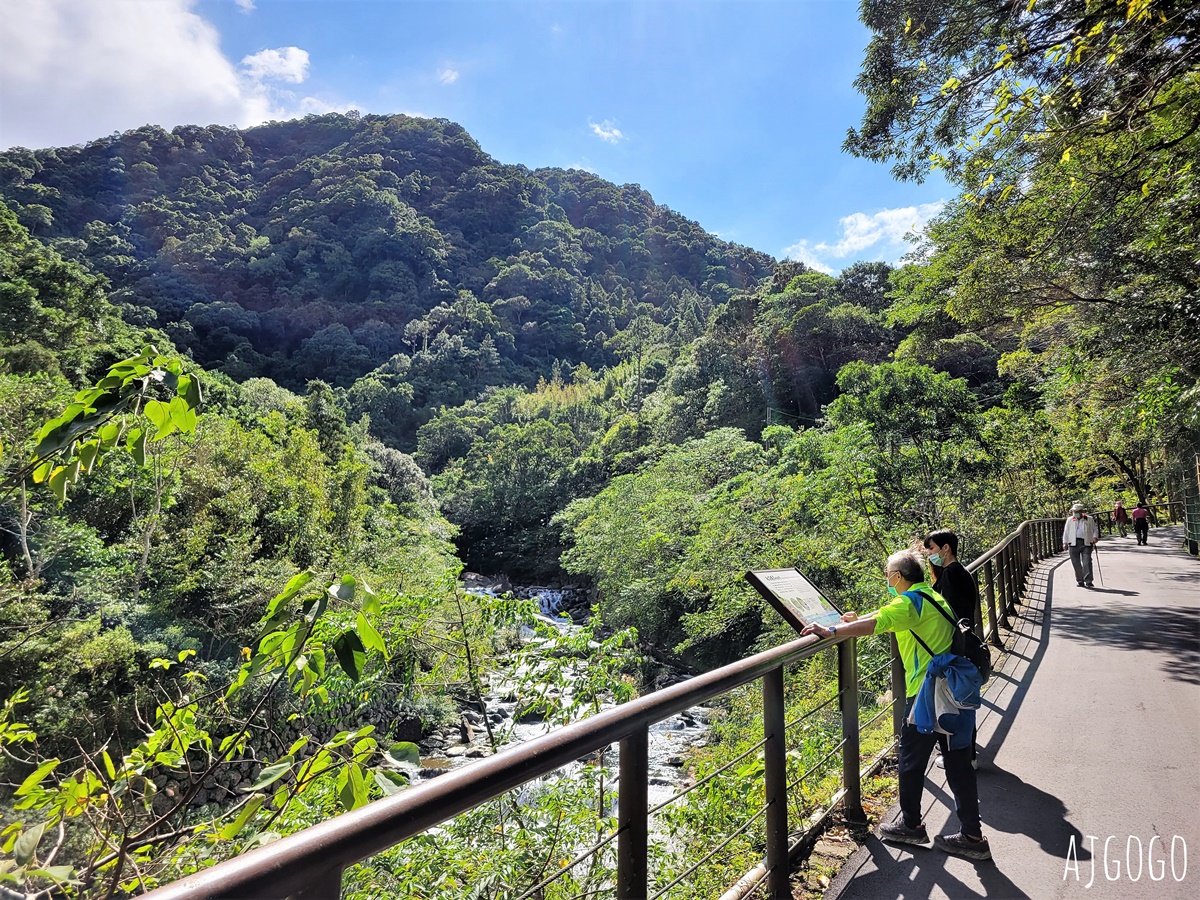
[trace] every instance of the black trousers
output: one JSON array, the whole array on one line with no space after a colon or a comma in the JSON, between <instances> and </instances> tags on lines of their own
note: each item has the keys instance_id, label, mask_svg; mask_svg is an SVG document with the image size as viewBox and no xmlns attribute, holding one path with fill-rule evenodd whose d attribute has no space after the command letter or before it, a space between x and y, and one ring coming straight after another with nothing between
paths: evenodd
<instances>
[{"instance_id":1,"label":"black trousers","mask_svg":"<svg viewBox=\"0 0 1200 900\"><path fill-rule=\"evenodd\" d=\"M926 768L935 743L941 747L948 784L954 796L962 831L972 838L982 837L976 773L971 764L972 747L950 750L945 735L923 734L907 721L914 698L909 698L906 705L905 720L899 743L899 798L904 824L915 829L922 821L921 809Z\"/></svg>"},{"instance_id":2,"label":"black trousers","mask_svg":"<svg viewBox=\"0 0 1200 900\"><path fill-rule=\"evenodd\" d=\"M1135 532L1139 544L1146 543L1148 538L1149 522L1147 518L1134 519L1134 526Z\"/></svg>"}]
</instances>

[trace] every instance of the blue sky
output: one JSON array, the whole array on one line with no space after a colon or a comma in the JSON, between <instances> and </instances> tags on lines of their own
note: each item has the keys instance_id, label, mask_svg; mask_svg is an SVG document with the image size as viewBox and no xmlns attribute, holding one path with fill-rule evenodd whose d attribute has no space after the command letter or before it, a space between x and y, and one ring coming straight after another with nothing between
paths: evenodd
<instances>
[{"instance_id":1,"label":"blue sky","mask_svg":"<svg viewBox=\"0 0 1200 900\"><path fill-rule=\"evenodd\" d=\"M868 37L851 0L662 0L522 2L442 0L8 0L0 30L0 145L44 146L75 143L141 124L241 124L329 109L436 116L460 122L494 158L509 163L586 168L617 183L633 182L715 234L777 256L791 255L833 272L861 258L894 261L907 249L901 235L924 222L952 192L938 177L922 185L895 183L885 166L855 159L839 151L847 129L859 121L863 100L852 87Z\"/></svg>"}]
</instances>

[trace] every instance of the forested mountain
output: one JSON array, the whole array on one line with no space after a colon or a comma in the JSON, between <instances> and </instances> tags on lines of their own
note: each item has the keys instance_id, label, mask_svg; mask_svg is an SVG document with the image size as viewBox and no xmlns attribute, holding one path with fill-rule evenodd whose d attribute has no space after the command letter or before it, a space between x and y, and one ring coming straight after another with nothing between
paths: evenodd
<instances>
[{"instance_id":1,"label":"forested mountain","mask_svg":"<svg viewBox=\"0 0 1200 900\"><path fill-rule=\"evenodd\" d=\"M458 405L489 385L533 384L557 362L597 368L617 362L636 339L630 324L646 319L686 340L699 335L712 309L770 273L764 254L720 241L633 185L617 186L582 171L540 170L501 164L486 155L462 128L445 120L333 114L241 130L219 127L143 128L74 148L0 153L0 194L34 233L108 277L116 298L136 307L132 320L160 327L198 362L240 380L262 375L295 390L317 377L343 389L373 370L351 399L356 408L372 413L384 437L410 450L418 427L440 405Z\"/></svg>"},{"instance_id":2,"label":"forested mountain","mask_svg":"<svg viewBox=\"0 0 1200 900\"><path fill-rule=\"evenodd\" d=\"M247 129L147 127L77 147L0 153L0 790L3 890L44 897L131 895L403 788L413 774L414 742L482 707L490 752L498 746L485 693L489 677L520 695L513 712L566 721L654 682L652 658L701 669L782 638L787 630L740 577L745 568L798 565L849 609L871 609L883 598L882 559L934 527L953 527L969 560L1027 516L1059 514L1077 497L1093 505L1177 498L1194 474L1200 424L1200 284L1196 237L1200 106L1194 3L956 4L953 17L923 0L863 3L873 38L859 80L868 111L846 148L919 178L931 155L961 193L929 227L918 263L857 263L833 278L720 241L639 190L580 173L497 164L456 124L398 116L329 115ZM594 839L606 789L604 758L581 778L476 812L346 873L346 895L457 898L482 885L533 884L551 861ZM593 590L595 618L575 637L535 621L531 602L463 592L462 566L524 580L571 579ZM714 822L763 784L751 766L732 793L716 781L688 796L661 876L708 854ZM716 769L761 738L761 723L737 719L737 701L695 774ZM788 678L795 711L824 692L830 674L820 656ZM831 756L815 731L791 757L797 775ZM711 897L762 855L747 842L741 860L696 893ZM548 898L589 892L560 881Z\"/></svg>"}]
</instances>

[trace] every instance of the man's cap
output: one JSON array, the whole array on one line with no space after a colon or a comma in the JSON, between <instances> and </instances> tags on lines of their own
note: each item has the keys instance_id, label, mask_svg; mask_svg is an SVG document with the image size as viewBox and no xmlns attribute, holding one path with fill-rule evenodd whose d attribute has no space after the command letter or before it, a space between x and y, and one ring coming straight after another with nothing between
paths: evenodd
<instances>
[{"instance_id":1,"label":"man's cap","mask_svg":"<svg viewBox=\"0 0 1200 900\"><path fill-rule=\"evenodd\" d=\"M1086 508L1082 502L1077 501L1071 505L1071 511L1073 512L1082 511Z\"/></svg>"}]
</instances>

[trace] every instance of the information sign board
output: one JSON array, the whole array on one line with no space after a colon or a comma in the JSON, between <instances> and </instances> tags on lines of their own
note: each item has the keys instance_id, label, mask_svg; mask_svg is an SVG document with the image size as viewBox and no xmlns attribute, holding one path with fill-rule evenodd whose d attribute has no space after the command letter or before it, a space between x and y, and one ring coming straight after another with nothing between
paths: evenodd
<instances>
[{"instance_id":1,"label":"information sign board","mask_svg":"<svg viewBox=\"0 0 1200 900\"><path fill-rule=\"evenodd\" d=\"M748 571L745 577L758 591L783 617L797 631L814 622L827 627L841 622L841 611L830 601L796 568Z\"/></svg>"}]
</instances>

